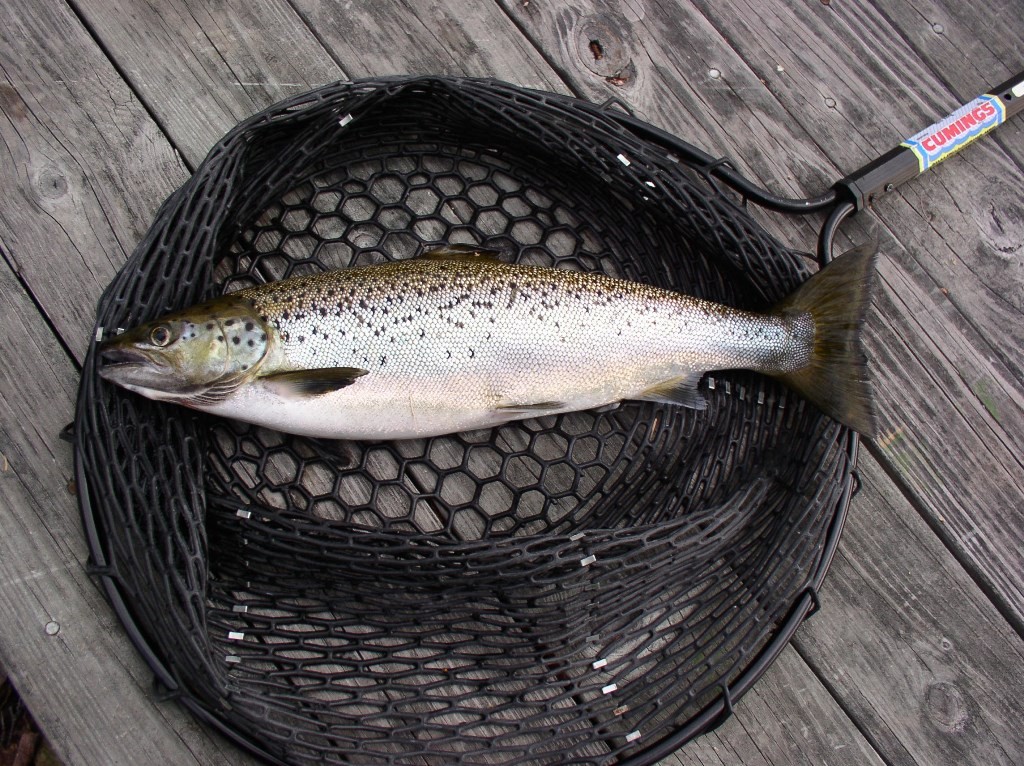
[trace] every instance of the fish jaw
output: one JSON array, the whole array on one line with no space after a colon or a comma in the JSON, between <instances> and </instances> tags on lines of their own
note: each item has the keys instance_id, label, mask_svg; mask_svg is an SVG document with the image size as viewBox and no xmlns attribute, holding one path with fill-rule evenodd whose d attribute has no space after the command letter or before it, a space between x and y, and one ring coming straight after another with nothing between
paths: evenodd
<instances>
[{"instance_id":1,"label":"fish jaw","mask_svg":"<svg viewBox=\"0 0 1024 766\"><path fill-rule=\"evenodd\" d=\"M173 366L166 363L158 357L139 348L119 342L115 339L100 347L99 351L100 365L97 372L103 380L154 400L176 401L179 397L179 392L187 388L191 388L191 384L180 376Z\"/></svg>"}]
</instances>

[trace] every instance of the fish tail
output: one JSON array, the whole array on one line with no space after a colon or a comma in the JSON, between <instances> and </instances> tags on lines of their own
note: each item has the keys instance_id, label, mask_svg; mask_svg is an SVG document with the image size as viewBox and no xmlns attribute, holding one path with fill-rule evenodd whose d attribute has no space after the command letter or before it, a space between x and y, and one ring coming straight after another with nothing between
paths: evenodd
<instances>
[{"instance_id":1,"label":"fish tail","mask_svg":"<svg viewBox=\"0 0 1024 766\"><path fill-rule=\"evenodd\" d=\"M876 434L877 422L867 367L867 356L863 346L862 331L876 281L877 241L852 249L835 259L814 275L774 309L783 314L810 313L815 327L809 363L799 369L775 375L831 417L870 438Z\"/></svg>"}]
</instances>

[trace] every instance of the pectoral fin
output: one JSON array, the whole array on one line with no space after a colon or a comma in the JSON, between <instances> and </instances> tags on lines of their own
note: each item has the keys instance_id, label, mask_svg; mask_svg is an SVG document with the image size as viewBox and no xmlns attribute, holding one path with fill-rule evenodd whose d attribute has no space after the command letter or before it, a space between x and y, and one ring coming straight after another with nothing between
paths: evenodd
<instances>
[{"instance_id":1,"label":"pectoral fin","mask_svg":"<svg viewBox=\"0 0 1024 766\"><path fill-rule=\"evenodd\" d=\"M686 375L668 379L649 388L636 397L637 400L671 404L678 405L697 410L704 410L707 406L707 402L704 396L698 391L697 386L703 374L699 371Z\"/></svg>"},{"instance_id":2,"label":"pectoral fin","mask_svg":"<svg viewBox=\"0 0 1024 766\"><path fill-rule=\"evenodd\" d=\"M424 259L481 262L500 262L499 256L501 255L500 251L467 244L449 244L423 253L418 257Z\"/></svg>"},{"instance_id":3,"label":"pectoral fin","mask_svg":"<svg viewBox=\"0 0 1024 766\"><path fill-rule=\"evenodd\" d=\"M281 395L296 398L316 397L349 386L359 378L368 373L366 369L347 367L336 367L285 372L262 376L260 380Z\"/></svg>"}]
</instances>

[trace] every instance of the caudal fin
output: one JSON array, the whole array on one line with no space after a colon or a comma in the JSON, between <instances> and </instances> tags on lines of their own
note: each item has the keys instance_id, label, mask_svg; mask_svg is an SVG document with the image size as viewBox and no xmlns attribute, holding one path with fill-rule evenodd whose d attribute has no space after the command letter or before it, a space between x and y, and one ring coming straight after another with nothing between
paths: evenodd
<instances>
[{"instance_id":1,"label":"caudal fin","mask_svg":"<svg viewBox=\"0 0 1024 766\"><path fill-rule=\"evenodd\" d=\"M851 250L835 259L812 277L774 309L777 313L810 313L816 326L810 363L801 369L777 376L832 418L869 437L875 436L877 426L867 367L867 360L862 341L862 332L873 288L877 280L876 269L877 247L874 242Z\"/></svg>"}]
</instances>

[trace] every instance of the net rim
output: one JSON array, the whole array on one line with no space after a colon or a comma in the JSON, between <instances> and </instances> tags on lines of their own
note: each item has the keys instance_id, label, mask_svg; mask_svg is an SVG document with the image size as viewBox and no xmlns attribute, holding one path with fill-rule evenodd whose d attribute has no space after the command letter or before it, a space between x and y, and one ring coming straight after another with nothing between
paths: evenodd
<instances>
[{"instance_id":1,"label":"net rim","mask_svg":"<svg viewBox=\"0 0 1024 766\"><path fill-rule=\"evenodd\" d=\"M731 686L722 685L722 695L687 722L658 741L618 761L631 766L646 766L669 754L693 738L717 728L732 713L734 704L758 681L790 641L799 625L819 608L818 591L832 563L853 496L859 488L856 471L859 436L845 427L839 438L845 454L845 469L836 506L808 587L803 590L791 606L788 615ZM191 713L267 763L287 764L219 716L214 710L179 686L170 670L147 639L131 608L129 597L119 582L118 573L111 567L104 544L106 532L91 502L90 479L83 458L82 428L93 382L83 379L76 407L74 460L80 511L89 552L89 572L97 578L132 643L154 673L157 684L167 691L161 698L179 700ZM440 76L413 77L399 76L342 81L286 99L239 123L216 144L188 181L170 195L155 215L157 220L179 195L185 194L203 167L247 130L273 121L272 114L311 103L309 95L344 84L352 88L404 88L443 82L458 88L463 83L510 92L535 92L570 107L609 116L608 104L599 105L569 96L516 86L493 78L452 78ZM709 156L690 144L649 125L653 134L664 149L696 157ZM629 131L640 120L630 115L628 121L621 121ZM90 346L84 370L90 370L94 346ZM100 299L104 302L117 281L116 277ZM139 244L136 253L143 252L149 233Z\"/></svg>"}]
</instances>

